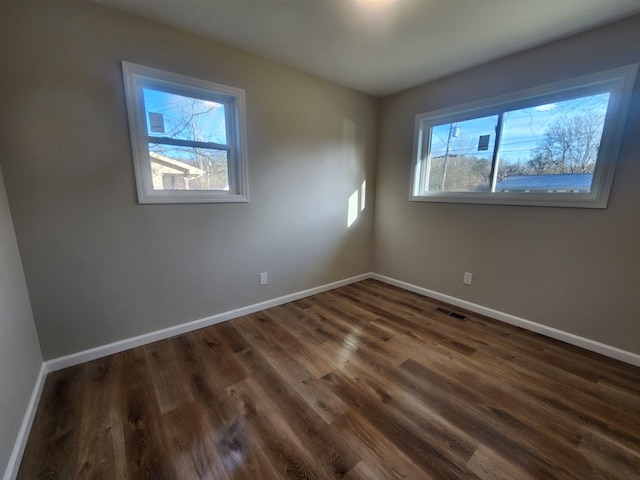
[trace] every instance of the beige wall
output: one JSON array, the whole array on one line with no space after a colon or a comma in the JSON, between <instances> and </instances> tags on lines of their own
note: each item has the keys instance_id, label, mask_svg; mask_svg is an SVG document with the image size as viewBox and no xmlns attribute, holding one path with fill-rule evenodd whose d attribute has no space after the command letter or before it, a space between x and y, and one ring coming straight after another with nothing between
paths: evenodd
<instances>
[{"instance_id":1,"label":"beige wall","mask_svg":"<svg viewBox=\"0 0 640 480\"><path fill-rule=\"evenodd\" d=\"M414 117L419 113L477 100L567 78L640 61L640 15L627 20L486 65L386 98L381 102L375 223L374 271L410 283L636 353L640 353L640 182L640 88L636 82L608 210L422 203L408 201ZM464 271L474 272L473 286L462 285Z\"/></svg>"},{"instance_id":2,"label":"beige wall","mask_svg":"<svg viewBox=\"0 0 640 480\"><path fill-rule=\"evenodd\" d=\"M408 201L414 114L640 61L640 16L378 100L216 44L80 0L4 2L0 23L0 93L0 163L6 179L7 198L0 173L0 386L0 469L6 465L42 360L38 340L46 360L372 271L640 354L640 258L638 240L640 233L640 92L636 85L608 210L414 203ZM247 102L250 203L222 205L137 205L120 67L122 59L246 89ZM352 226L347 227L349 196L367 180L367 206ZM259 288L257 274L267 270L271 284ZM462 285L462 272L474 272L474 286ZM375 195L375 228L372 208Z\"/></svg>"},{"instance_id":3,"label":"beige wall","mask_svg":"<svg viewBox=\"0 0 640 480\"><path fill-rule=\"evenodd\" d=\"M23 271L1 171L0 172L0 477L4 471L8 462L42 363L42 359L35 328Z\"/></svg>"},{"instance_id":4,"label":"beige wall","mask_svg":"<svg viewBox=\"0 0 640 480\"><path fill-rule=\"evenodd\" d=\"M43 355L49 359L361 274L370 269L377 99L356 92L198 38L84 1L29 0L2 5L0 55L3 61L0 148L8 192ZM250 204L169 205L137 205L120 66L121 59L246 89ZM347 229L348 196L367 179L369 204L356 222ZM258 287L258 272L269 272L269 286Z\"/></svg>"},{"instance_id":5,"label":"beige wall","mask_svg":"<svg viewBox=\"0 0 640 480\"><path fill-rule=\"evenodd\" d=\"M0 56L3 60L0 155L44 358L57 357L374 270L379 273L640 354L638 254L636 246L640 225L637 219L640 164L640 102L636 87L608 210L414 203L408 200L414 114L458 104L616 66L640 61L640 16L388 97L381 101L219 45L81 0L5 2L0 20ZM137 205L120 68L123 59L246 89L249 145L250 204L220 205ZM367 208L350 228L346 228L348 197L367 180ZM256 274L269 271L270 285L259 288ZM473 287L461 284L464 270L475 274ZM371 206L376 199L375 231Z\"/></svg>"}]
</instances>

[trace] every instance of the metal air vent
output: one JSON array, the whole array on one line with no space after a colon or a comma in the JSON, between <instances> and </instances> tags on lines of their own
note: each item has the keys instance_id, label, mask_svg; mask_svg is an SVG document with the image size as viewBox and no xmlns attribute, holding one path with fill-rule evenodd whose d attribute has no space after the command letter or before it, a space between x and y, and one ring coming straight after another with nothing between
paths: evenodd
<instances>
[{"instance_id":1,"label":"metal air vent","mask_svg":"<svg viewBox=\"0 0 640 480\"><path fill-rule=\"evenodd\" d=\"M467 317L466 316L456 312L451 311L441 307L437 307L435 310L439 312L457 319L461 321L466 321Z\"/></svg>"}]
</instances>

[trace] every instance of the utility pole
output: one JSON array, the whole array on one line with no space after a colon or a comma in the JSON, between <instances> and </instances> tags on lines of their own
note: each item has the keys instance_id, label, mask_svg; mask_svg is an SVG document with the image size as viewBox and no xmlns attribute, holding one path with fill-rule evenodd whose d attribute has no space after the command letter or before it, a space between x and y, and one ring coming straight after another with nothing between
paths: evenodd
<instances>
[{"instance_id":1,"label":"utility pole","mask_svg":"<svg viewBox=\"0 0 640 480\"><path fill-rule=\"evenodd\" d=\"M498 116L496 128L495 127L496 135L494 145L494 149L492 161L492 167L490 175L490 191L495 193L496 187L498 174L499 162L500 146L503 132L504 124L504 114L502 111Z\"/></svg>"},{"instance_id":2,"label":"utility pole","mask_svg":"<svg viewBox=\"0 0 640 480\"><path fill-rule=\"evenodd\" d=\"M450 149L451 137L457 137L459 133L459 127L455 126L455 124L451 123L449 132L447 142L444 160L442 182L441 191L445 191L445 186L447 171L448 157Z\"/></svg>"}]
</instances>

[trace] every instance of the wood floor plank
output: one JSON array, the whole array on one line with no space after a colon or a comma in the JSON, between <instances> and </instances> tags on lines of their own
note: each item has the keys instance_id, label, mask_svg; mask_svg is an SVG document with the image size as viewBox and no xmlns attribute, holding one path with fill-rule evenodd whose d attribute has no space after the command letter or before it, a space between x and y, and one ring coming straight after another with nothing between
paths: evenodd
<instances>
[{"instance_id":1,"label":"wood floor plank","mask_svg":"<svg viewBox=\"0 0 640 480\"><path fill-rule=\"evenodd\" d=\"M407 381L420 389L421 395L437 408L440 415L469 433L482 444L500 452L510 452L510 458L516 457L524 463L519 465L524 471L529 471L533 467L541 477L560 478L590 478L594 472L586 470L586 466L572 445L554 441L553 430L538 430L542 425L529 425L523 422L521 418L503 409L501 405L494 405L485 402L471 390L430 368L409 360L401 368L411 375Z\"/></svg>"},{"instance_id":2,"label":"wood floor plank","mask_svg":"<svg viewBox=\"0 0 640 480\"><path fill-rule=\"evenodd\" d=\"M177 353L177 359L179 367L186 379L195 403L200 410L212 437L220 442L226 429L241 415L230 398L224 394L224 389L229 386L226 378L214 375L220 370L216 365L212 365L208 353L208 346L203 346L199 335L184 335L171 340Z\"/></svg>"},{"instance_id":3,"label":"wood floor plank","mask_svg":"<svg viewBox=\"0 0 640 480\"><path fill-rule=\"evenodd\" d=\"M114 478L126 478L127 474L123 425L119 402L121 391L118 360L122 357L110 356L86 364L85 373L85 386L82 401L82 408L80 430L80 440L78 448L77 478L101 480L108 480Z\"/></svg>"},{"instance_id":4,"label":"wood floor plank","mask_svg":"<svg viewBox=\"0 0 640 480\"><path fill-rule=\"evenodd\" d=\"M190 390L186 388L180 371L178 368L172 343L155 342L144 347L145 354L159 406L161 414L168 412L184 404L189 403L193 400Z\"/></svg>"},{"instance_id":5,"label":"wood floor plank","mask_svg":"<svg viewBox=\"0 0 640 480\"><path fill-rule=\"evenodd\" d=\"M118 361L124 366L119 371L122 392L119 398L124 440L124 446L127 469L129 478L168 480L176 477L175 466L173 452L167 445L165 427L162 421L160 409L151 377L148 373L148 365L144 348L140 348L127 351L118 355Z\"/></svg>"},{"instance_id":6,"label":"wood floor plank","mask_svg":"<svg viewBox=\"0 0 640 480\"><path fill-rule=\"evenodd\" d=\"M248 342L257 350L263 352L266 358L280 371L281 375L285 376L291 384L296 384L310 378L318 378L332 369L332 365L327 365L328 358L314 354L314 350L308 347L303 348L298 339L290 335L284 335L282 331L278 332L281 328L271 319L264 316L249 316L246 322L238 323L237 330L244 334ZM319 367L319 363L325 366L323 368Z\"/></svg>"},{"instance_id":7,"label":"wood floor plank","mask_svg":"<svg viewBox=\"0 0 640 480\"><path fill-rule=\"evenodd\" d=\"M368 420L356 411L352 411L343 416L332 425L346 438L351 438L351 444L358 456L363 459L349 472L348 476L358 478L367 472L373 476L367 478L399 479L432 478L417 465L393 442L380 433L374 422Z\"/></svg>"},{"instance_id":8,"label":"wood floor plank","mask_svg":"<svg viewBox=\"0 0 640 480\"><path fill-rule=\"evenodd\" d=\"M152 385L144 385L128 390L122 398L122 414L124 418L124 441L127 469L129 478L167 480L177 478L177 473L175 469L174 452L168 448L164 428Z\"/></svg>"},{"instance_id":9,"label":"wood floor plank","mask_svg":"<svg viewBox=\"0 0 640 480\"><path fill-rule=\"evenodd\" d=\"M294 387L301 396L306 399L310 406L324 419L327 424L330 424L341 417L351 409L347 405L326 386L320 379L309 378L296 385Z\"/></svg>"},{"instance_id":10,"label":"wood floor plank","mask_svg":"<svg viewBox=\"0 0 640 480\"><path fill-rule=\"evenodd\" d=\"M224 339L224 343L235 353L251 348L251 346L242 335L238 332L234 326L241 319L237 319L233 322L224 322L215 326L215 328L209 330L214 330Z\"/></svg>"},{"instance_id":11,"label":"wood floor plank","mask_svg":"<svg viewBox=\"0 0 640 480\"><path fill-rule=\"evenodd\" d=\"M482 446L474 452L474 454L465 466L475 474L482 480L532 480L540 477L534 476L497 452Z\"/></svg>"},{"instance_id":12,"label":"wood floor plank","mask_svg":"<svg viewBox=\"0 0 640 480\"><path fill-rule=\"evenodd\" d=\"M201 363L206 365L210 377L216 379L216 385L220 388L225 388L241 381L248 377L246 370L238 363L233 355L234 351L227 345L223 336L214 329L202 329L192 333L198 341Z\"/></svg>"},{"instance_id":13,"label":"wood floor plank","mask_svg":"<svg viewBox=\"0 0 640 480\"><path fill-rule=\"evenodd\" d=\"M333 365L328 364L326 357L317 355L314 349L304 344L294 335L288 331L276 321L267 312L248 316L252 321L251 328L261 333L263 337L272 342L281 345L284 350L301 365L317 378L319 378L333 369Z\"/></svg>"},{"instance_id":14,"label":"wood floor plank","mask_svg":"<svg viewBox=\"0 0 640 480\"><path fill-rule=\"evenodd\" d=\"M248 342L263 353L264 357L292 387L303 396L310 399L309 404L326 422L330 423L349 409L346 405L320 382L316 381L318 377L314 375L296 360L296 355L287 349L286 345L274 339L268 334L263 335L260 333L266 331L263 325L263 321L251 322L244 324L239 322L237 329L244 333ZM315 348L315 344L308 344L309 351L305 357L320 356L324 363L332 365L327 356L320 350ZM323 374L322 370L319 375Z\"/></svg>"},{"instance_id":15,"label":"wood floor plank","mask_svg":"<svg viewBox=\"0 0 640 480\"><path fill-rule=\"evenodd\" d=\"M625 414L618 408L612 407L609 403L598 400L584 394L579 390L544 378L539 375L531 373L523 369L517 369L522 392L546 407L545 409L555 413L577 425L595 430L632 449L640 451L640 418L636 416ZM499 367L494 360L483 359L481 363L488 366Z\"/></svg>"},{"instance_id":16,"label":"wood floor plank","mask_svg":"<svg viewBox=\"0 0 640 480\"><path fill-rule=\"evenodd\" d=\"M640 480L640 369L374 280L366 280L48 375L17 479L47 479L212 479L219 480L349 479L430 480L453 479L506 480ZM437 308L463 312L466 321L457 320Z\"/></svg>"},{"instance_id":17,"label":"wood floor plank","mask_svg":"<svg viewBox=\"0 0 640 480\"><path fill-rule=\"evenodd\" d=\"M289 303L280 307L277 311L277 321L292 334L300 338L303 343L308 344L321 344L326 340L322 334L318 333L315 329L316 326L314 322L310 320L306 312L296 308L296 303Z\"/></svg>"},{"instance_id":18,"label":"wood floor plank","mask_svg":"<svg viewBox=\"0 0 640 480\"><path fill-rule=\"evenodd\" d=\"M605 440L601 436L587 431L582 437L580 446L580 450L583 454L590 467L594 469L601 478L620 479L621 480L640 477L640 451L636 450L630 450L622 448Z\"/></svg>"},{"instance_id":19,"label":"wood floor plank","mask_svg":"<svg viewBox=\"0 0 640 480\"><path fill-rule=\"evenodd\" d=\"M362 310L353 310L355 312L345 313L348 304L336 296L334 303L330 306L320 307L316 310L324 310L327 317L326 324L329 324L342 334L337 343L345 344L345 340L353 345L357 345L359 349L370 351L385 357L388 362L398 365L408 358L403 352L389 351L385 346L385 342L389 340L387 335L372 322L378 319L378 315Z\"/></svg>"},{"instance_id":20,"label":"wood floor plank","mask_svg":"<svg viewBox=\"0 0 640 480\"><path fill-rule=\"evenodd\" d=\"M410 417L404 418L389 412L376 398L372 398L363 392L343 372L335 371L323 377L332 385L335 392L346 402L358 410L362 416L376 419L376 429L388 440L397 445L405 455L418 465L428 474L436 478L451 479L467 478L472 479L476 477L462 465L456 465L453 460L442 454L435 445L425 440L419 433Z\"/></svg>"},{"instance_id":21,"label":"wood floor plank","mask_svg":"<svg viewBox=\"0 0 640 480\"><path fill-rule=\"evenodd\" d=\"M470 403L481 405L488 410L513 415L532 428L547 430L551 432L551 436L561 438L561 441L574 446L579 443L580 438L574 424L560 421L557 417L553 417L549 414L540 416L540 405L534 405L533 400L523 396L521 386L515 378L506 379L481 364L474 362L472 358L460 355L449 355L435 348L417 350L401 339L395 340L389 343L397 343L398 347L411 352L413 357L401 367L417 364L429 366L430 371L437 371L446 381L445 385L448 390L440 394L449 398L468 398ZM397 380L402 376L396 375Z\"/></svg>"},{"instance_id":22,"label":"wood floor plank","mask_svg":"<svg viewBox=\"0 0 640 480\"><path fill-rule=\"evenodd\" d=\"M187 480L197 480L202 479L211 480L231 478L226 471L221 455L209 430L207 422L200 408L195 404L183 404L161 416L166 426L168 446L174 453L175 470L180 473L180 478Z\"/></svg>"},{"instance_id":23,"label":"wood floor plank","mask_svg":"<svg viewBox=\"0 0 640 480\"><path fill-rule=\"evenodd\" d=\"M436 450L446 457L454 460L456 464L463 464L471 457L478 446L477 442L458 428L452 423L437 415L436 411L420 397L405 389L402 395L396 395L398 385L391 379L370 376L363 370L356 367L341 373L350 380L351 385L367 398L374 401L373 406L382 408L390 415L398 419L398 422L408 419L412 424L411 428L418 432L420 438L427 442ZM406 414L411 411L411 415ZM362 406L359 402L358 407Z\"/></svg>"},{"instance_id":24,"label":"wood floor plank","mask_svg":"<svg viewBox=\"0 0 640 480\"><path fill-rule=\"evenodd\" d=\"M640 378L636 367L585 350L502 322L449 305L450 310L458 311L469 316L469 323L462 323L449 319L449 325L459 325L463 332L470 328L479 339L484 339L486 345L502 344L517 351L525 351L539 358L536 354L554 354L554 357L543 357L548 368L561 369L566 367L566 371L584 375L584 379L598 379L598 382L607 383L614 380L624 389L628 389L635 395L640 394ZM408 308L418 313L432 312L443 303L412 292L408 292L380 282L362 282L357 286L369 295L384 299L400 309ZM440 320L444 320L447 316L439 315Z\"/></svg>"},{"instance_id":25,"label":"wood floor plank","mask_svg":"<svg viewBox=\"0 0 640 480\"><path fill-rule=\"evenodd\" d=\"M270 477L266 475L262 478L290 479L334 478L327 475L326 466L321 463L318 458L310 453L287 420L275 408L273 403L267 397L267 401L258 400L265 398L266 394L252 377L229 388L230 395L238 404L243 412L244 417L252 428L255 435L278 476ZM319 472L325 472L321 477Z\"/></svg>"},{"instance_id":26,"label":"wood floor plank","mask_svg":"<svg viewBox=\"0 0 640 480\"><path fill-rule=\"evenodd\" d=\"M381 300L360 298L356 306L362 310L371 312L386 320L392 321L407 328L417 330L428 335L436 341L459 353L470 355L476 351L476 342L472 342L466 343L441 331L434 330L430 330L421 324L415 321L414 316L404 316L398 313L393 306ZM353 301L354 296L341 292L336 292L335 295L340 296Z\"/></svg>"},{"instance_id":27,"label":"wood floor plank","mask_svg":"<svg viewBox=\"0 0 640 480\"><path fill-rule=\"evenodd\" d=\"M338 478L343 476L359 461L354 454L349 444L332 430L314 410L278 373L259 353L251 350L238 354L239 359L252 374L252 378L260 387L269 399L277 399L277 403L271 403L272 414L285 418L296 434L315 458L319 459L326 475Z\"/></svg>"},{"instance_id":28,"label":"wood floor plank","mask_svg":"<svg viewBox=\"0 0 640 480\"><path fill-rule=\"evenodd\" d=\"M81 365L54 372L47 377L40 402L24 455L25 458L37 459L37 462L22 462L18 475L18 479L66 478L74 478L78 455L78 448L80 433L79 425L81 416L85 366Z\"/></svg>"}]
</instances>

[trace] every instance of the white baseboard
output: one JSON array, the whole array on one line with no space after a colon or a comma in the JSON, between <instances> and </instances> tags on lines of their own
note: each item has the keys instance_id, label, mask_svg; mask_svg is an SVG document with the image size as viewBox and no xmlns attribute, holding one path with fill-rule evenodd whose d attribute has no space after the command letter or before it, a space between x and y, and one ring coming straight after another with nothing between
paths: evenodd
<instances>
[{"instance_id":1,"label":"white baseboard","mask_svg":"<svg viewBox=\"0 0 640 480\"><path fill-rule=\"evenodd\" d=\"M20 465L29 435L35 416L39 402L42 393L47 372L44 362L41 367L38 375L20 428L2 480L13 480L17 477Z\"/></svg>"},{"instance_id":2,"label":"white baseboard","mask_svg":"<svg viewBox=\"0 0 640 480\"><path fill-rule=\"evenodd\" d=\"M640 355L548 326L534 322L445 294L375 273L363 274L240 308L193 321L104 345L65 356L49 360L44 363L46 373L68 367L164 339L185 333L290 302L363 280L371 278L429 297L520 327L633 365L640 366Z\"/></svg>"},{"instance_id":3,"label":"white baseboard","mask_svg":"<svg viewBox=\"0 0 640 480\"><path fill-rule=\"evenodd\" d=\"M83 363L92 360L212 325L304 298L360 281L371 278L429 297L538 333L640 367L640 355L560 330L521 318L448 295L375 273L366 273L360 275L316 287L193 321L108 344L44 362L38 376L19 432L2 480L14 480L17 476L20 464L42 392L47 373Z\"/></svg>"},{"instance_id":4,"label":"white baseboard","mask_svg":"<svg viewBox=\"0 0 640 480\"><path fill-rule=\"evenodd\" d=\"M182 324L104 345L65 356L52 359L45 362L47 372L55 371L147 344L193 331L202 328L297 300L363 280L371 277L370 272L360 275L279 297L269 300Z\"/></svg>"},{"instance_id":5,"label":"white baseboard","mask_svg":"<svg viewBox=\"0 0 640 480\"><path fill-rule=\"evenodd\" d=\"M486 307L451 296L388 277L373 273L371 278L438 300L514 325L591 351L640 367L640 355L630 352L558 329L531 321L506 313Z\"/></svg>"}]
</instances>

